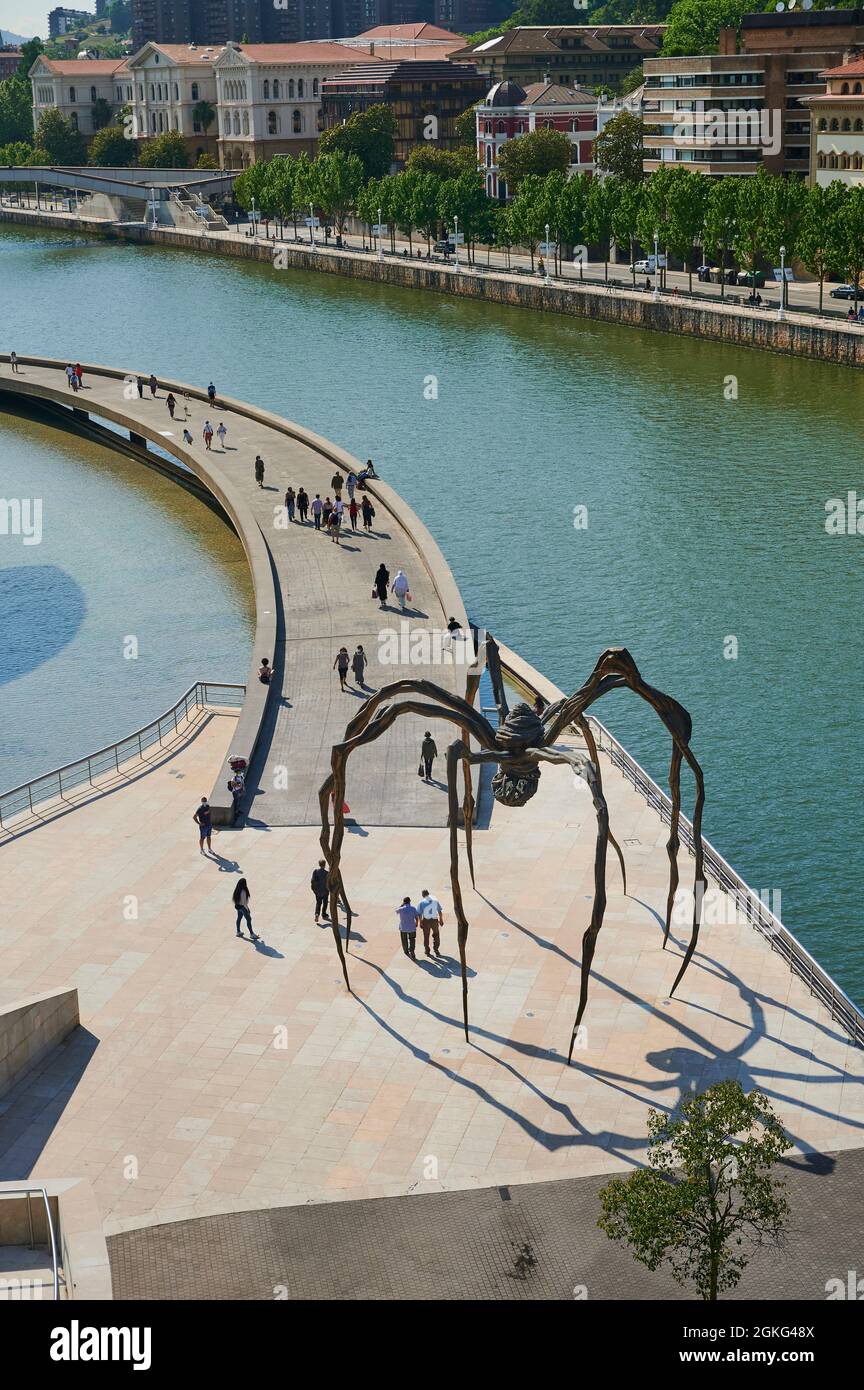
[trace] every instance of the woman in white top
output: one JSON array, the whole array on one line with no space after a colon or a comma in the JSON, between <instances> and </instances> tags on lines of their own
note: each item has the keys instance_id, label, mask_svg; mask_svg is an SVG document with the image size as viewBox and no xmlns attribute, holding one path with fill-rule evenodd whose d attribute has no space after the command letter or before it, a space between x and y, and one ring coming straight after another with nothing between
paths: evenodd
<instances>
[{"instance_id":1,"label":"woman in white top","mask_svg":"<svg viewBox=\"0 0 864 1390\"><path fill-rule=\"evenodd\" d=\"M391 586L391 590L397 597L399 601L401 609L404 610L406 605L406 598L409 594L409 582L403 570L399 569L395 576Z\"/></svg>"}]
</instances>

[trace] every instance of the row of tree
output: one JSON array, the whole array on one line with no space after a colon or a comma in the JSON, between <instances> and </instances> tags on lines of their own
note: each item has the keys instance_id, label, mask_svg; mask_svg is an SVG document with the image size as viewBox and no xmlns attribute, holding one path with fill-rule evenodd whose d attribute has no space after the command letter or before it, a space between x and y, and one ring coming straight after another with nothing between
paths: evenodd
<instances>
[{"instance_id":1,"label":"row of tree","mask_svg":"<svg viewBox=\"0 0 864 1390\"><path fill-rule=\"evenodd\" d=\"M610 245L629 248L632 266L639 247L650 251L655 243L686 266L691 278L699 257L709 257L725 269L735 262L753 272L763 264L779 266L783 247L787 265L796 256L820 282L820 309L825 278L843 274L856 285L864 272L864 189L839 183L809 188L799 179L759 174L745 178L712 178L681 167L662 168L641 182L611 177L603 180L584 174L569 177L562 171L522 176L512 201L504 205L486 195L482 174L475 169L434 171L419 160L398 174L367 179L359 156L336 151L316 157L278 157L245 170L235 181L235 200L246 210L254 206L266 219L295 225L312 211L333 223L340 238L347 218L353 213L369 225L381 221L389 226L392 247L397 229L411 242L418 232L430 244L442 227L463 232L469 260L478 246L528 249L533 265L538 243L545 240L547 226L557 259L568 249L597 247L608 265Z\"/></svg>"}]
</instances>

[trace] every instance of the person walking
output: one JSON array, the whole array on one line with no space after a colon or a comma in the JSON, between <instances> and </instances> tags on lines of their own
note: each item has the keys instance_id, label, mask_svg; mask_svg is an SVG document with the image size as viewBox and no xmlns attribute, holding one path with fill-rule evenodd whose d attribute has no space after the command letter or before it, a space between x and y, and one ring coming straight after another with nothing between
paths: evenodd
<instances>
[{"instance_id":1,"label":"person walking","mask_svg":"<svg viewBox=\"0 0 864 1390\"><path fill-rule=\"evenodd\" d=\"M416 937L418 921L418 913L411 903L410 897L406 896L403 900L401 905L396 908L398 925L403 951L412 960L416 960Z\"/></svg>"},{"instance_id":2,"label":"person walking","mask_svg":"<svg viewBox=\"0 0 864 1390\"><path fill-rule=\"evenodd\" d=\"M79 390L83 385L83 369L79 361L75 363L74 370L78 382Z\"/></svg>"},{"instance_id":3,"label":"person walking","mask_svg":"<svg viewBox=\"0 0 864 1390\"><path fill-rule=\"evenodd\" d=\"M352 657L351 664L355 682L360 687L365 689L365 670L368 660L363 645L358 645Z\"/></svg>"},{"instance_id":4,"label":"person walking","mask_svg":"<svg viewBox=\"0 0 864 1390\"><path fill-rule=\"evenodd\" d=\"M323 917L324 921L329 921L329 915L327 910L328 888L328 875L325 860L321 859L318 863L318 867L312 872L310 884L315 900L315 923L319 924L319 916Z\"/></svg>"},{"instance_id":5,"label":"person walking","mask_svg":"<svg viewBox=\"0 0 864 1390\"><path fill-rule=\"evenodd\" d=\"M74 374L74 368L71 363L68 363L65 368L65 372L67 379L67 385L71 390Z\"/></svg>"},{"instance_id":6,"label":"person walking","mask_svg":"<svg viewBox=\"0 0 864 1390\"><path fill-rule=\"evenodd\" d=\"M166 399L166 403L170 418L173 420L174 418L176 403L176 399L173 394L170 391Z\"/></svg>"},{"instance_id":7,"label":"person walking","mask_svg":"<svg viewBox=\"0 0 864 1390\"><path fill-rule=\"evenodd\" d=\"M329 519L329 527L331 538L338 546L341 530L341 513L334 507Z\"/></svg>"},{"instance_id":8,"label":"person walking","mask_svg":"<svg viewBox=\"0 0 864 1390\"><path fill-rule=\"evenodd\" d=\"M372 521L375 515L375 510L368 496L364 494L361 506L364 528L367 532L371 531Z\"/></svg>"},{"instance_id":9,"label":"person walking","mask_svg":"<svg viewBox=\"0 0 864 1390\"><path fill-rule=\"evenodd\" d=\"M143 398L144 386L144 379L139 375L136 379L136 384L139 398Z\"/></svg>"},{"instance_id":10,"label":"person walking","mask_svg":"<svg viewBox=\"0 0 864 1390\"><path fill-rule=\"evenodd\" d=\"M204 845L206 840L207 852L212 852L211 842L212 830L212 812L207 797L203 796L199 805L194 814L193 818L199 829L199 849L201 854L205 854Z\"/></svg>"},{"instance_id":11,"label":"person walking","mask_svg":"<svg viewBox=\"0 0 864 1390\"><path fill-rule=\"evenodd\" d=\"M259 668L258 677L260 682L266 685L270 685L273 675L273 671L268 658L264 657L261 661L261 665Z\"/></svg>"},{"instance_id":12,"label":"person walking","mask_svg":"<svg viewBox=\"0 0 864 1390\"><path fill-rule=\"evenodd\" d=\"M254 477L260 489L264 488L264 480L265 466L263 460L260 455L256 455L254 466Z\"/></svg>"},{"instance_id":13,"label":"person walking","mask_svg":"<svg viewBox=\"0 0 864 1390\"><path fill-rule=\"evenodd\" d=\"M341 691L345 692L346 686L346 680L350 662L348 650L344 645L339 650L333 664L333 669L337 669L339 677Z\"/></svg>"},{"instance_id":14,"label":"person walking","mask_svg":"<svg viewBox=\"0 0 864 1390\"><path fill-rule=\"evenodd\" d=\"M349 515L352 531L357 532L357 527L358 507L356 502L352 495L349 505Z\"/></svg>"},{"instance_id":15,"label":"person walking","mask_svg":"<svg viewBox=\"0 0 864 1390\"><path fill-rule=\"evenodd\" d=\"M376 573L374 581L374 592L376 592L379 602L379 607L384 610L387 606L387 600L389 581L389 572L382 561Z\"/></svg>"},{"instance_id":16,"label":"person walking","mask_svg":"<svg viewBox=\"0 0 864 1390\"><path fill-rule=\"evenodd\" d=\"M286 491L285 498L285 507L288 517L289 523L293 523L295 514L296 502L296 496L293 487L289 486Z\"/></svg>"},{"instance_id":17,"label":"person walking","mask_svg":"<svg viewBox=\"0 0 864 1390\"><path fill-rule=\"evenodd\" d=\"M323 507L319 494L316 494L311 504L314 525L314 529L321 531L321 519Z\"/></svg>"},{"instance_id":18,"label":"person walking","mask_svg":"<svg viewBox=\"0 0 864 1390\"><path fill-rule=\"evenodd\" d=\"M193 445L193 437L191 433L188 428L184 428L183 433L183 438L184 442L188 445Z\"/></svg>"},{"instance_id":19,"label":"person walking","mask_svg":"<svg viewBox=\"0 0 864 1390\"><path fill-rule=\"evenodd\" d=\"M216 432L219 439L220 448L225 451L227 435L227 430L223 422L220 422Z\"/></svg>"},{"instance_id":20,"label":"person walking","mask_svg":"<svg viewBox=\"0 0 864 1390\"><path fill-rule=\"evenodd\" d=\"M332 510L332 503L328 494L322 505L322 525L326 533L328 531L330 517Z\"/></svg>"},{"instance_id":21,"label":"person walking","mask_svg":"<svg viewBox=\"0 0 864 1390\"><path fill-rule=\"evenodd\" d=\"M349 503L353 501L355 489L357 485L357 477L353 470L351 470L348 475L346 482L346 487L349 499Z\"/></svg>"},{"instance_id":22,"label":"person walking","mask_svg":"<svg viewBox=\"0 0 864 1390\"><path fill-rule=\"evenodd\" d=\"M209 420L206 420L203 429L203 436L205 444L205 450L210 451L211 449L213 434L212 426Z\"/></svg>"},{"instance_id":23,"label":"person walking","mask_svg":"<svg viewBox=\"0 0 864 1390\"><path fill-rule=\"evenodd\" d=\"M443 910L439 901L431 896L428 889L424 887L421 898L416 906L423 935L424 947L426 956L431 956L430 947L430 933L434 950L436 956L440 957L440 930L443 926Z\"/></svg>"},{"instance_id":24,"label":"person walking","mask_svg":"<svg viewBox=\"0 0 864 1390\"><path fill-rule=\"evenodd\" d=\"M20 373L20 368L17 353L14 351L10 351L10 360L11 370L14 375Z\"/></svg>"},{"instance_id":25,"label":"person walking","mask_svg":"<svg viewBox=\"0 0 864 1390\"><path fill-rule=\"evenodd\" d=\"M309 506L309 497L302 485L297 494L297 507L301 524L306 524Z\"/></svg>"},{"instance_id":26,"label":"person walking","mask_svg":"<svg viewBox=\"0 0 864 1390\"><path fill-rule=\"evenodd\" d=\"M69 384L73 391L76 395L80 389L78 379L73 366L69 379Z\"/></svg>"},{"instance_id":27,"label":"person walking","mask_svg":"<svg viewBox=\"0 0 864 1390\"><path fill-rule=\"evenodd\" d=\"M404 611L406 606L406 599L411 598L408 579L403 570L399 568L391 586L391 589L398 599L400 604L400 608Z\"/></svg>"},{"instance_id":28,"label":"person walking","mask_svg":"<svg viewBox=\"0 0 864 1390\"><path fill-rule=\"evenodd\" d=\"M250 940L259 940L258 936L254 933L249 905L250 895L246 877L239 879L233 890L232 899L236 914L236 935L242 938L241 923L244 919L249 928Z\"/></svg>"},{"instance_id":29,"label":"person walking","mask_svg":"<svg viewBox=\"0 0 864 1390\"><path fill-rule=\"evenodd\" d=\"M149 380L149 385L151 393L151 398L156 398L157 394L158 386L157 378L151 373Z\"/></svg>"},{"instance_id":30,"label":"person walking","mask_svg":"<svg viewBox=\"0 0 864 1390\"><path fill-rule=\"evenodd\" d=\"M341 491L344 483L344 479L338 469L331 479L331 488L332 488L336 498L341 498Z\"/></svg>"},{"instance_id":31,"label":"person walking","mask_svg":"<svg viewBox=\"0 0 864 1390\"><path fill-rule=\"evenodd\" d=\"M426 731L421 747L421 754L420 771L424 781L428 782L431 778L433 761L438 755L437 747L430 731Z\"/></svg>"},{"instance_id":32,"label":"person walking","mask_svg":"<svg viewBox=\"0 0 864 1390\"><path fill-rule=\"evenodd\" d=\"M237 772L232 775L227 784L227 787L232 796L232 823L236 820L245 788L245 781L241 773Z\"/></svg>"},{"instance_id":33,"label":"person walking","mask_svg":"<svg viewBox=\"0 0 864 1390\"><path fill-rule=\"evenodd\" d=\"M208 386L207 391L208 399L211 405L214 405L216 400L216 391L214 383L211 381Z\"/></svg>"}]
</instances>

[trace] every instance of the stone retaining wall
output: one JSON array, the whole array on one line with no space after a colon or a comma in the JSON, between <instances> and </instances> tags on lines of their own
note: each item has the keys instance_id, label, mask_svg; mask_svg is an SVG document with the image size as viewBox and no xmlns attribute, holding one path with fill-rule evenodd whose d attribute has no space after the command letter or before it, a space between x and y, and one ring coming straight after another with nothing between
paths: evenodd
<instances>
[{"instance_id":1,"label":"stone retaining wall","mask_svg":"<svg viewBox=\"0 0 864 1390\"><path fill-rule=\"evenodd\" d=\"M442 265L425 265L390 257L379 263L376 255L269 243L244 237L190 234L174 229L99 224L85 218L58 217L17 209L2 209L0 221L57 226L114 239L196 250L271 263L277 248L287 267L481 300L491 303L587 318L645 329L701 338L860 368L864 367L864 329L838 321L836 327L792 312L781 322L775 314L731 305L700 303L665 295L656 301L650 293L625 289L609 290L600 285L550 284L513 274L452 269Z\"/></svg>"},{"instance_id":2,"label":"stone retaining wall","mask_svg":"<svg viewBox=\"0 0 864 1390\"><path fill-rule=\"evenodd\" d=\"M17 1080L35 1066L79 1024L79 1009L77 988L40 994L0 1007L0 1097L10 1090Z\"/></svg>"}]
</instances>

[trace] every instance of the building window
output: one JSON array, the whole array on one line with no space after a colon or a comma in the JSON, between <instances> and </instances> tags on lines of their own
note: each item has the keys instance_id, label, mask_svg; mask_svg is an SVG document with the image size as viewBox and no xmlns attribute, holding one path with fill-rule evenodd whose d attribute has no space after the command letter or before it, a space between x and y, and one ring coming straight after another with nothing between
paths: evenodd
<instances>
[{"instance_id":1,"label":"building window","mask_svg":"<svg viewBox=\"0 0 864 1390\"><path fill-rule=\"evenodd\" d=\"M498 120L497 125L497 131L499 134L505 132L505 124L503 120ZM489 127L491 132L491 125L490 127Z\"/></svg>"},{"instance_id":2,"label":"building window","mask_svg":"<svg viewBox=\"0 0 864 1390\"><path fill-rule=\"evenodd\" d=\"M817 155L817 169L825 169L825 156L822 152Z\"/></svg>"},{"instance_id":3,"label":"building window","mask_svg":"<svg viewBox=\"0 0 864 1390\"><path fill-rule=\"evenodd\" d=\"M74 130L79 130L78 116L77 112L72 112L70 116L70 122Z\"/></svg>"},{"instance_id":4,"label":"building window","mask_svg":"<svg viewBox=\"0 0 864 1390\"><path fill-rule=\"evenodd\" d=\"M487 168L491 167L492 163L492 150L491 146L487 145L486 150L485 161Z\"/></svg>"},{"instance_id":5,"label":"building window","mask_svg":"<svg viewBox=\"0 0 864 1390\"><path fill-rule=\"evenodd\" d=\"M295 109L292 116L292 129L294 133L301 133L302 127L302 119L300 109Z\"/></svg>"},{"instance_id":6,"label":"building window","mask_svg":"<svg viewBox=\"0 0 864 1390\"><path fill-rule=\"evenodd\" d=\"M268 114L267 121L268 134L273 136L279 133L279 124L277 115L275 111L271 110Z\"/></svg>"},{"instance_id":7,"label":"building window","mask_svg":"<svg viewBox=\"0 0 864 1390\"><path fill-rule=\"evenodd\" d=\"M841 157L840 168L846 171L849 167L849 156L844 153Z\"/></svg>"},{"instance_id":8,"label":"building window","mask_svg":"<svg viewBox=\"0 0 864 1390\"><path fill-rule=\"evenodd\" d=\"M264 100L269 100L270 94L270 85L269 80L265 79L263 85L263 96Z\"/></svg>"},{"instance_id":9,"label":"building window","mask_svg":"<svg viewBox=\"0 0 864 1390\"><path fill-rule=\"evenodd\" d=\"M847 132L851 130L851 123L849 118L844 118L842 122L842 131Z\"/></svg>"},{"instance_id":10,"label":"building window","mask_svg":"<svg viewBox=\"0 0 864 1390\"><path fill-rule=\"evenodd\" d=\"M234 134L239 136L240 132L240 122L239 113L235 110L233 117L233 126Z\"/></svg>"},{"instance_id":11,"label":"building window","mask_svg":"<svg viewBox=\"0 0 864 1390\"><path fill-rule=\"evenodd\" d=\"M179 102L179 87L176 81L173 85L174 89L174 100Z\"/></svg>"},{"instance_id":12,"label":"building window","mask_svg":"<svg viewBox=\"0 0 864 1390\"><path fill-rule=\"evenodd\" d=\"M273 79L273 99L279 99L280 95L280 84L279 79Z\"/></svg>"},{"instance_id":13,"label":"building window","mask_svg":"<svg viewBox=\"0 0 864 1390\"><path fill-rule=\"evenodd\" d=\"M155 89L154 84L151 83L149 87L150 93L150 99L151 101L155 100Z\"/></svg>"},{"instance_id":14,"label":"building window","mask_svg":"<svg viewBox=\"0 0 864 1390\"><path fill-rule=\"evenodd\" d=\"M849 94L849 86L848 82L843 82L841 86L841 94Z\"/></svg>"},{"instance_id":15,"label":"building window","mask_svg":"<svg viewBox=\"0 0 864 1390\"><path fill-rule=\"evenodd\" d=\"M837 161L837 157L834 153L829 156L829 169L836 170L838 166Z\"/></svg>"},{"instance_id":16,"label":"building window","mask_svg":"<svg viewBox=\"0 0 864 1390\"><path fill-rule=\"evenodd\" d=\"M819 120L818 129L821 131L827 131L827 121L824 117Z\"/></svg>"},{"instance_id":17,"label":"building window","mask_svg":"<svg viewBox=\"0 0 864 1390\"><path fill-rule=\"evenodd\" d=\"M294 79L289 79L288 86L288 96L293 99L295 95L295 84Z\"/></svg>"},{"instance_id":18,"label":"building window","mask_svg":"<svg viewBox=\"0 0 864 1390\"><path fill-rule=\"evenodd\" d=\"M319 96L319 79L315 78L313 81L313 96Z\"/></svg>"},{"instance_id":19,"label":"building window","mask_svg":"<svg viewBox=\"0 0 864 1390\"><path fill-rule=\"evenodd\" d=\"M860 82L856 82L853 87L853 94L858 95L862 93L862 85Z\"/></svg>"},{"instance_id":20,"label":"building window","mask_svg":"<svg viewBox=\"0 0 864 1390\"><path fill-rule=\"evenodd\" d=\"M191 97L192 101L197 101L199 98L199 88L197 82L193 82L191 86Z\"/></svg>"},{"instance_id":21,"label":"building window","mask_svg":"<svg viewBox=\"0 0 864 1390\"><path fill-rule=\"evenodd\" d=\"M242 130L244 135L249 135L249 113L245 109L242 115Z\"/></svg>"},{"instance_id":22,"label":"building window","mask_svg":"<svg viewBox=\"0 0 864 1390\"><path fill-rule=\"evenodd\" d=\"M832 118L830 122L830 131L838 131L839 127L838 122L836 118Z\"/></svg>"},{"instance_id":23,"label":"building window","mask_svg":"<svg viewBox=\"0 0 864 1390\"><path fill-rule=\"evenodd\" d=\"M95 86L91 86L90 91L90 99L91 103L95 103L97 99L97 91Z\"/></svg>"},{"instance_id":24,"label":"building window","mask_svg":"<svg viewBox=\"0 0 864 1390\"><path fill-rule=\"evenodd\" d=\"M173 128L175 132L179 131L178 118L176 112L173 116ZM195 130L199 129L198 125L199 124L195 123Z\"/></svg>"},{"instance_id":25,"label":"building window","mask_svg":"<svg viewBox=\"0 0 864 1390\"><path fill-rule=\"evenodd\" d=\"M75 103L76 99L76 91L75 87L70 87L69 92L69 99L71 103Z\"/></svg>"},{"instance_id":26,"label":"building window","mask_svg":"<svg viewBox=\"0 0 864 1390\"><path fill-rule=\"evenodd\" d=\"M860 154L855 154L853 158L852 165L853 169L857 170L861 170L862 166L862 158Z\"/></svg>"},{"instance_id":27,"label":"building window","mask_svg":"<svg viewBox=\"0 0 864 1390\"><path fill-rule=\"evenodd\" d=\"M151 112L150 115L151 133L156 134L156 118L155 113Z\"/></svg>"},{"instance_id":28,"label":"building window","mask_svg":"<svg viewBox=\"0 0 864 1390\"><path fill-rule=\"evenodd\" d=\"M854 130L857 132L861 132L864 128L864 123L860 117L855 119L854 126Z\"/></svg>"},{"instance_id":29,"label":"building window","mask_svg":"<svg viewBox=\"0 0 864 1390\"><path fill-rule=\"evenodd\" d=\"M298 81L298 97L301 98L304 96L304 81L301 77Z\"/></svg>"}]
</instances>

